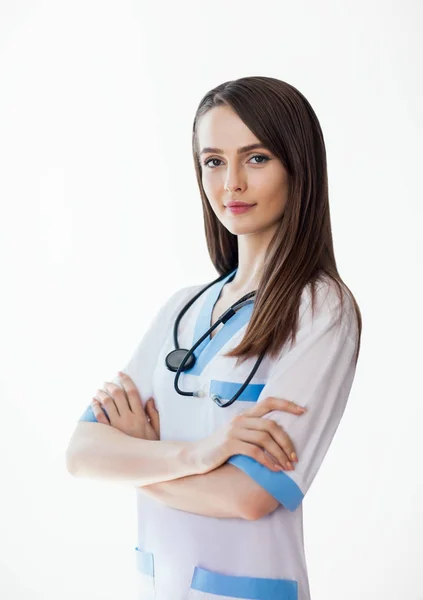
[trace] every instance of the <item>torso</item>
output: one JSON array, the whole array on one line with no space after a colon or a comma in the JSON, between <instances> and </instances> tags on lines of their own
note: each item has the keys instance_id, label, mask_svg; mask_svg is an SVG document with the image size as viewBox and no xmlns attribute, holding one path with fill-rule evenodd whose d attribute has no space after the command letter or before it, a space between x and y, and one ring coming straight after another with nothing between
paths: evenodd
<instances>
[{"instance_id":1,"label":"torso","mask_svg":"<svg viewBox=\"0 0 423 600\"><path fill-rule=\"evenodd\" d=\"M280 504L276 510L253 522L244 518L222 519L175 510L137 491L137 579L139 595L161 600L186 600L189 596L224 598L226 592L232 597L291 598L297 600L310 600L307 570L304 553L302 499L314 477L342 413L353 378L355 366L351 356L350 363L343 349L351 344L335 343L331 351L322 350L321 380L317 392L322 397L309 399L313 406L324 404L326 391L323 387L333 375L328 366L339 350L338 369L332 399L340 409L332 411L311 410L299 417L273 410L268 416L277 423L295 426L296 419L310 419L299 423L295 443L301 465L291 473L267 473L266 467L249 471L252 460L237 463L243 456L230 456L234 467L245 471L256 486L271 490L271 494ZM173 329L176 314L202 289L203 285L185 287L163 310L151 338L140 345L125 370L132 377L142 397L153 397L160 416L160 439L191 443L204 439L227 426L234 417L270 396L288 397L303 404L308 370L314 377L321 370L311 356L315 349L316 336L312 335L293 344L293 350L279 353L275 358L266 355L257 372L250 378L255 359L241 363L224 355L239 343L251 317L251 307L241 311L224 326L229 330L225 345L220 346L221 334L212 343L204 344L192 373L182 373L179 383L184 392L203 391L197 397L181 395L175 389L175 373L165 367L166 355L175 349ZM213 307L205 301L198 311L188 310L182 320L178 339L181 348L189 348L210 322L215 323L225 310L248 291L243 294L225 289ZM247 378L251 379L244 390L245 395L226 408L222 408L212 401L211 393L217 393L225 403ZM309 290L305 290L301 326L306 330L312 322ZM317 296L315 318L333 309L323 290ZM295 362L293 377L285 376ZM350 336L357 335L351 320ZM321 440L323 455L317 444ZM261 594L252 591L266 590Z\"/></svg>"}]
</instances>

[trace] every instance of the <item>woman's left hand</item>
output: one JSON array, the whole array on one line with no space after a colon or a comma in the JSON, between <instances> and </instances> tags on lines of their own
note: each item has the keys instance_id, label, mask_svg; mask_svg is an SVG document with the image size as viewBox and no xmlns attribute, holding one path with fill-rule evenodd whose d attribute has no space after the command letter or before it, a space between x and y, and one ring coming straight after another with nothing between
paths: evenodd
<instances>
[{"instance_id":1,"label":"woman's left hand","mask_svg":"<svg viewBox=\"0 0 423 600\"><path fill-rule=\"evenodd\" d=\"M159 414L155 407L154 398L149 398L144 409L141 398L137 388L131 378L126 374L118 372L122 384L122 388L110 382L104 382L104 389L97 391L91 402L91 407L98 422L112 426L130 436L153 441L160 440L160 429ZM102 409L102 405L106 411L108 418Z\"/></svg>"}]
</instances>

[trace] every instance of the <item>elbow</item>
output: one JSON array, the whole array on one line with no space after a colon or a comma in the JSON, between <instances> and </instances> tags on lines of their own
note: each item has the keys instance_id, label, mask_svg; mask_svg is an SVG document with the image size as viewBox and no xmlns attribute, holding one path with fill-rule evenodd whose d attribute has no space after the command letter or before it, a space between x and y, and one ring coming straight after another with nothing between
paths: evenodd
<instances>
[{"instance_id":1,"label":"elbow","mask_svg":"<svg viewBox=\"0 0 423 600\"><path fill-rule=\"evenodd\" d=\"M71 444L70 444L67 449L65 453L65 465L67 472L71 475L76 477L80 473L81 459L81 455L73 448Z\"/></svg>"},{"instance_id":2,"label":"elbow","mask_svg":"<svg viewBox=\"0 0 423 600\"><path fill-rule=\"evenodd\" d=\"M84 470L84 465L86 465L87 459L90 453L90 447L86 440L82 439L81 436L74 434L69 443L65 453L65 467L69 474L76 477L81 475Z\"/></svg>"},{"instance_id":3,"label":"elbow","mask_svg":"<svg viewBox=\"0 0 423 600\"><path fill-rule=\"evenodd\" d=\"M65 454L65 464L67 472L74 477L85 478L96 477L99 471L97 462L94 454L90 454L87 450L83 451L68 449Z\"/></svg>"},{"instance_id":4,"label":"elbow","mask_svg":"<svg viewBox=\"0 0 423 600\"><path fill-rule=\"evenodd\" d=\"M252 501L248 503L244 508L242 515L244 519L252 521L258 520L274 512L280 505L279 501L269 494L263 490L261 494Z\"/></svg>"},{"instance_id":5,"label":"elbow","mask_svg":"<svg viewBox=\"0 0 423 600\"><path fill-rule=\"evenodd\" d=\"M66 469L72 476L80 476L85 470L87 460L93 452L93 443L95 443L94 432L91 423L79 422L70 439L65 454L65 463Z\"/></svg>"},{"instance_id":6,"label":"elbow","mask_svg":"<svg viewBox=\"0 0 423 600\"><path fill-rule=\"evenodd\" d=\"M65 454L65 466L68 473L74 476L75 474L75 469L74 456L67 450Z\"/></svg>"},{"instance_id":7,"label":"elbow","mask_svg":"<svg viewBox=\"0 0 423 600\"><path fill-rule=\"evenodd\" d=\"M250 506L252 507L248 507L248 509L244 509L241 516L246 520L250 521L254 521L258 520L264 516L264 515L259 509L259 507L255 506Z\"/></svg>"},{"instance_id":8,"label":"elbow","mask_svg":"<svg viewBox=\"0 0 423 600\"><path fill-rule=\"evenodd\" d=\"M260 484L233 465L229 464L230 485L228 489L229 493L232 491L233 498L233 503L236 513L242 518L246 520L253 521L263 518L268 514L276 510L280 504L278 500L264 489Z\"/></svg>"},{"instance_id":9,"label":"elbow","mask_svg":"<svg viewBox=\"0 0 423 600\"><path fill-rule=\"evenodd\" d=\"M248 498L243 497L240 501L237 508L237 513L239 517L245 520L252 521L258 520L263 515L259 514L260 510L260 506L253 502L248 501Z\"/></svg>"}]
</instances>

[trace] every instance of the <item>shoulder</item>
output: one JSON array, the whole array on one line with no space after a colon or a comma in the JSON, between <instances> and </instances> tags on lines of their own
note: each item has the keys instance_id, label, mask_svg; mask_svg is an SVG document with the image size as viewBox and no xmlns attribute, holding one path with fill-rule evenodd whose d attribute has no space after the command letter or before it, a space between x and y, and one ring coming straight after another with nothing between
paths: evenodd
<instances>
[{"instance_id":1,"label":"shoulder","mask_svg":"<svg viewBox=\"0 0 423 600\"><path fill-rule=\"evenodd\" d=\"M173 302L174 304L187 302L190 300L204 288L206 284L194 284L196 285L191 285L183 287L175 291L171 296L169 301Z\"/></svg>"},{"instance_id":2,"label":"shoulder","mask_svg":"<svg viewBox=\"0 0 423 600\"><path fill-rule=\"evenodd\" d=\"M162 304L161 309L159 313L160 317L171 316L176 312L180 311L183 306L187 303L202 289L203 285L196 284L182 287L175 290L168 296Z\"/></svg>"},{"instance_id":3,"label":"shoulder","mask_svg":"<svg viewBox=\"0 0 423 600\"><path fill-rule=\"evenodd\" d=\"M358 333L358 322L355 302L352 294L345 284L337 282L327 276L323 276L315 282L314 291L314 299L312 292L312 285L308 284L304 287L300 301L299 324L299 328L318 327L319 323L333 324L338 323L340 327L346 336L356 340Z\"/></svg>"}]
</instances>

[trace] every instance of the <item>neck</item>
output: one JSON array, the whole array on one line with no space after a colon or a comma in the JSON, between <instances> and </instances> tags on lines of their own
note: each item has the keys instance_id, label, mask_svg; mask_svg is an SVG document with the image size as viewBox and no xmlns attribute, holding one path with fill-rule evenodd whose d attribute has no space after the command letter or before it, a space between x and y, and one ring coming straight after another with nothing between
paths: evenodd
<instances>
[{"instance_id":1,"label":"neck","mask_svg":"<svg viewBox=\"0 0 423 600\"><path fill-rule=\"evenodd\" d=\"M238 258L239 262L237 272L234 278L230 284L232 292L237 293L242 291L245 293L258 289L259 284L262 276L265 257L268 246L275 231L274 227L261 232L247 235L238 235Z\"/></svg>"}]
</instances>

